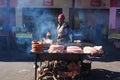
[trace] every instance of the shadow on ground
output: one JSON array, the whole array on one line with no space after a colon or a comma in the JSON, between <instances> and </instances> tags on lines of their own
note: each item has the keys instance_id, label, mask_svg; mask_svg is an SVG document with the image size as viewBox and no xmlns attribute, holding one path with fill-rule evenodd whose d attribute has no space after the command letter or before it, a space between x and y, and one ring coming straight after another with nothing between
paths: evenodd
<instances>
[{"instance_id":1,"label":"shadow on ground","mask_svg":"<svg viewBox=\"0 0 120 80\"><path fill-rule=\"evenodd\" d=\"M30 52L19 51L13 50L15 51L0 51L0 61L7 62L33 62L35 60L34 57L36 55L30 54L28 53Z\"/></svg>"},{"instance_id":2,"label":"shadow on ground","mask_svg":"<svg viewBox=\"0 0 120 80\"><path fill-rule=\"evenodd\" d=\"M103 69L95 69L91 70L91 73L87 76L83 79L85 80L120 80L120 72L115 72Z\"/></svg>"}]
</instances>

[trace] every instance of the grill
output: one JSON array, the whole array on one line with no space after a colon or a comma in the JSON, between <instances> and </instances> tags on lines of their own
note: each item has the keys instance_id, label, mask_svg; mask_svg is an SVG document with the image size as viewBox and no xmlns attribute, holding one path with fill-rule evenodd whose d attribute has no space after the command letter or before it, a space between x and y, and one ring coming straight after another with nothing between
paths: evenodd
<instances>
[{"instance_id":1,"label":"grill","mask_svg":"<svg viewBox=\"0 0 120 80\"><path fill-rule=\"evenodd\" d=\"M31 54L35 54L35 80L39 80L47 78L46 80L49 80L50 77L52 80L66 80L75 79L80 80L86 75L88 75L91 69L91 62L87 62L85 61L84 63L85 56L87 56L90 54L80 53L77 54L73 53L50 53L46 52L42 51L44 52L31 52ZM66 49L67 46L78 46L82 48L86 46L90 46L93 47L94 45L90 43L81 42L79 43L56 43L54 44L64 45ZM71 71L69 71L68 66L69 64L73 64L71 63L77 64L77 68L78 67L76 71L76 69ZM44 50L48 50L51 44L43 44L44 46ZM48 61L48 64L45 64L44 61ZM42 65L44 62L45 66L43 68ZM39 65L37 64L39 60L40 64ZM40 68L40 69L38 72L38 68Z\"/></svg>"}]
</instances>

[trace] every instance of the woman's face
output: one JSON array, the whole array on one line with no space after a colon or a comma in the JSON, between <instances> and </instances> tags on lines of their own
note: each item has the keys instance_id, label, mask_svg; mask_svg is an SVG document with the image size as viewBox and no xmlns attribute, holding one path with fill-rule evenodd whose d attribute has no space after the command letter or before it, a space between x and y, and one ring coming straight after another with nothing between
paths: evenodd
<instances>
[{"instance_id":1,"label":"woman's face","mask_svg":"<svg viewBox=\"0 0 120 80\"><path fill-rule=\"evenodd\" d=\"M62 18L58 18L58 22L59 24L63 22L65 20Z\"/></svg>"}]
</instances>

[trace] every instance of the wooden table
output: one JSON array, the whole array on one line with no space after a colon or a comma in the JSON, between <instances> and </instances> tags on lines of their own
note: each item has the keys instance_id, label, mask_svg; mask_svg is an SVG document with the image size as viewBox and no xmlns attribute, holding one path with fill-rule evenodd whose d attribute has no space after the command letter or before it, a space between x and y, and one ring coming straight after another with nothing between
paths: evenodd
<instances>
[{"instance_id":1,"label":"wooden table","mask_svg":"<svg viewBox=\"0 0 120 80\"><path fill-rule=\"evenodd\" d=\"M82 67L82 65L84 57L86 54L80 53L75 53L77 54L73 53L52 53L40 52L42 53L38 52L30 52L30 54L35 54L35 80L37 80L37 73L38 63L37 63L39 60L40 64L41 67L42 61L47 60L49 61L56 60L71 61L80 61ZM81 78L82 78L82 74L81 73ZM81 70L79 71L81 72Z\"/></svg>"}]
</instances>

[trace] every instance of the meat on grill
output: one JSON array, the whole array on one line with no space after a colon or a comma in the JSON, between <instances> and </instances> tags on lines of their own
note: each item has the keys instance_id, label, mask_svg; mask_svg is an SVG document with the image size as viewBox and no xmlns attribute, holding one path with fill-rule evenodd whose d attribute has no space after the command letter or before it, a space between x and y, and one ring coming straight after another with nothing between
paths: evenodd
<instances>
[{"instance_id":1,"label":"meat on grill","mask_svg":"<svg viewBox=\"0 0 120 80\"><path fill-rule=\"evenodd\" d=\"M68 46L66 50L67 53L82 53L83 51L80 47L76 46Z\"/></svg>"},{"instance_id":2,"label":"meat on grill","mask_svg":"<svg viewBox=\"0 0 120 80\"><path fill-rule=\"evenodd\" d=\"M98 52L96 48L88 46L87 46L83 48L83 52L87 54L93 54Z\"/></svg>"},{"instance_id":3,"label":"meat on grill","mask_svg":"<svg viewBox=\"0 0 120 80\"><path fill-rule=\"evenodd\" d=\"M48 50L49 53L64 53L65 50L63 49L66 48L62 45L51 45Z\"/></svg>"},{"instance_id":4,"label":"meat on grill","mask_svg":"<svg viewBox=\"0 0 120 80\"><path fill-rule=\"evenodd\" d=\"M101 46L94 46L95 49L97 49L98 53L103 53L103 47Z\"/></svg>"},{"instance_id":5,"label":"meat on grill","mask_svg":"<svg viewBox=\"0 0 120 80\"><path fill-rule=\"evenodd\" d=\"M103 53L103 51L102 46L95 46L93 47L87 46L83 48L83 52L87 54L92 54L90 55L98 53Z\"/></svg>"}]
</instances>

